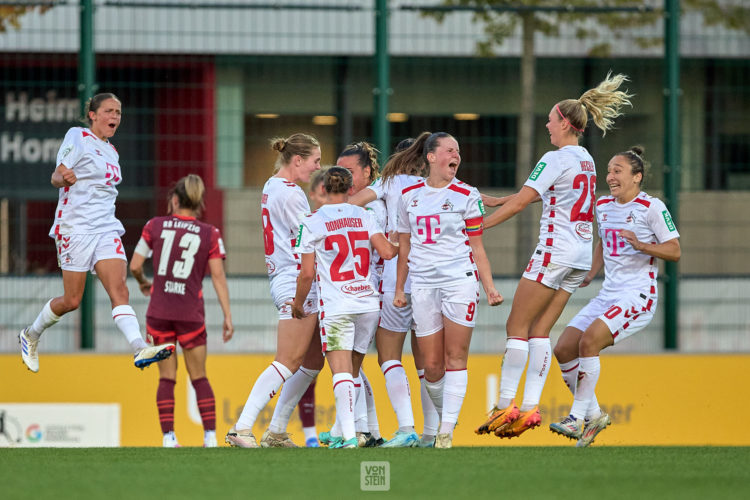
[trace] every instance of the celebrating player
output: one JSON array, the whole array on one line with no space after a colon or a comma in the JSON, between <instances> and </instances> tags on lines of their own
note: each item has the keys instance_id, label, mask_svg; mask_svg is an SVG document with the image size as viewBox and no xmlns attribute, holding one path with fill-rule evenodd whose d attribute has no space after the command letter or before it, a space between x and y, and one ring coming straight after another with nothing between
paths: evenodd
<instances>
[{"instance_id":1,"label":"celebrating player","mask_svg":"<svg viewBox=\"0 0 750 500\"><path fill-rule=\"evenodd\" d=\"M419 155L429 167L428 178L402 190L397 227L399 235L399 254L397 278L393 302L396 307L404 307L409 303L404 289L408 272L412 280L411 295L417 341L425 363L425 384L441 421L434 445L438 448L451 448L454 429L467 388L467 363L469 346L476 317L479 295L477 281L481 280L490 305L499 305L504 300L493 284L491 270L482 241L483 206L477 189L455 179L461 160L457 141L446 132L422 133L412 146L395 156L395 161Z\"/></svg>"},{"instance_id":2,"label":"celebrating player","mask_svg":"<svg viewBox=\"0 0 750 500\"><path fill-rule=\"evenodd\" d=\"M393 447L432 446L439 422L439 418L427 394L424 384L424 367L419 349L413 337L412 346L415 363L421 383L424 418L424 433L421 441L415 431L410 387L401 359L406 334L414 328L410 297L411 280L407 277L405 289L408 304L402 308L396 308L393 304L393 296L395 292L397 259L385 262L380 285L381 299L381 316L375 339L378 353L378 361L384 375L388 396L396 415L399 427L393 436L384 446ZM425 169L425 163L421 155L394 155L386 164L379 179L374 183L350 198L351 203L361 205L378 200L385 201L387 213L387 233L397 241L398 204L403 189L420 181ZM397 153L404 151L416 141L410 138L400 142L396 149Z\"/></svg>"},{"instance_id":3,"label":"celebrating player","mask_svg":"<svg viewBox=\"0 0 750 500\"><path fill-rule=\"evenodd\" d=\"M122 182L123 175L119 163L119 154L109 140L120 126L122 111L121 101L112 93L101 93L88 100L85 109L85 121L89 127L74 127L69 129L58 152L57 165L51 179L51 184L59 189L59 199L49 236L55 239L59 265L62 270L64 295L48 300L34 322L19 333L22 359L31 372L39 371L38 344L43 332L60 320L63 315L78 308L84 292L87 272L95 272L110 298L115 325L125 336L134 351L134 365L139 368L144 368L154 362L169 357L175 349L174 344L150 346L143 339L135 312L129 304L129 292L126 284L127 261L121 238L125 231L121 223L115 216L115 202L118 192L116 186Z\"/></svg>"},{"instance_id":4,"label":"celebrating player","mask_svg":"<svg viewBox=\"0 0 750 500\"><path fill-rule=\"evenodd\" d=\"M603 196L597 201L596 212L599 240L595 249L593 264L580 286L587 286L604 265L605 277L602 289L572 320L556 343L555 352L565 381L575 397L570 415L561 421L550 425L552 431L578 440L578 446L585 447L591 444L598 433L610 424L610 417L600 410L595 394L595 389L600 373L599 352L644 329L653 319L657 303L657 258L677 262L681 255L678 232L664 203L640 190L646 168L641 147L633 147L614 156L609 162L607 180L611 196Z\"/></svg>"},{"instance_id":5,"label":"celebrating player","mask_svg":"<svg viewBox=\"0 0 750 500\"><path fill-rule=\"evenodd\" d=\"M287 138L272 139L272 149L278 152L277 171L265 184L262 195L261 211L266 260L272 298L279 312L277 335L277 351L275 359L257 379L237 422L227 434L225 440L231 446L253 448L258 447L252 428L259 414L283 384L284 387L277 403L269 429L264 433L261 443L264 447L296 447L285 430L292 412L323 365L319 336L315 335L317 323L317 287L312 287L304 303L306 317L292 318L289 302L294 298L301 260L295 249L299 227L299 218L310 211L307 198L296 182L308 182L312 173L320 168L321 151L317 139L307 134L297 133Z\"/></svg>"},{"instance_id":6,"label":"celebrating player","mask_svg":"<svg viewBox=\"0 0 750 500\"><path fill-rule=\"evenodd\" d=\"M320 288L320 332L321 342L333 375L333 386L336 403L337 417L342 432L343 440L331 445L332 448L353 448L358 446L354 423L355 389L353 373L359 373L362 361L376 329L379 315L378 294L370 279L370 259L373 246L385 260L396 256L396 247L387 241L368 210L346 203L352 184L352 175L346 168L332 167L326 172L324 181L329 203L302 219L296 248L303 256L292 311L294 318L305 318L309 312L305 310L304 303L316 275Z\"/></svg>"},{"instance_id":7,"label":"celebrating player","mask_svg":"<svg viewBox=\"0 0 750 500\"><path fill-rule=\"evenodd\" d=\"M544 154L519 192L508 198L502 207L484 219L485 228L500 224L522 210L531 202L540 197L543 203L539 242L517 287L506 327L507 341L502 367L499 400L484 423L475 431L479 434L492 432L501 437L514 437L542 423L538 406L549 369L551 354L549 334L571 295L580 284L591 267L591 247L595 199L596 174L594 161L585 148L578 145L590 113L596 126L606 134L623 105L630 104L628 93L616 90L627 79L624 75L608 76L596 88L586 91L579 99L566 99L555 104L549 113L547 127L552 145L559 149ZM529 363L523 401L520 410L515 403L517 389L528 358ZM484 199L490 205L497 204L500 199Z\"/></svg>"},{"instance_id":8,"label":"celebrating player","mask_svg":"<svg viewBox=\"0 0 750 500\"><path fill-rule=\"evenodd\" d=\"M217 447L215 425L216 419L214 394L206 375L206 341L207 337L202 286L203 278L208 268L224 317L222 332L224 343L231 339L234 331L232 323L227 283L223 265L225 254L223 242L218 229L197 219L203 207L204 183L198 175L190 174L177 182L168 195L168 215L154 218L146 223L130 264L130 270L136 279L143 294L151 297L146 315L147 332L156 344L164 342L179 342L182 347L186 366L195 392L204 430L204 447ZM163 447L179 447L174 431L174 390L176 382L177 356L158 363L160 375L156 401L163 438ZM153 254L154 284L143 275L143 263Z\"/></svg>"}]
</instances>

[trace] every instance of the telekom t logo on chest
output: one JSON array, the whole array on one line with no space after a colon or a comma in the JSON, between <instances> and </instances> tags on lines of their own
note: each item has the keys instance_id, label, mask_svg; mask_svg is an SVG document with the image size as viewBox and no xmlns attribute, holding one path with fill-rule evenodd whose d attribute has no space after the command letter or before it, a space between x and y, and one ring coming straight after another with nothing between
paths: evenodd
<instances>
[{"instance_id":1,"label":"telekom t logo on chest","mask_svg":"<svg viewBox=\"0 0 750 500\"><path fill-rule=\"evenodd\" d=\"M618 248L622 248L625 246L625 242L620 240L618 236L621 230L622 229L605 229L605 233L606 247L611 251L610 256L619 256Z\"/></svg>"},{"instance_id":2,"label":"telekom t logo on chest","mask_svg":"<svg viewBox=\"0 0 750 500\"><path fill-rule=\"evenodd\" d=\"M418 227L417 234L420 235L427 235L422 244L433 244L437 242L431 236L440 234L440 230L439 226L440 222L440 215L434 214L436 215L418 216L416 218L416 222ZM433 226L433 220L435 221Z\"/></svg>"}]
</instances>

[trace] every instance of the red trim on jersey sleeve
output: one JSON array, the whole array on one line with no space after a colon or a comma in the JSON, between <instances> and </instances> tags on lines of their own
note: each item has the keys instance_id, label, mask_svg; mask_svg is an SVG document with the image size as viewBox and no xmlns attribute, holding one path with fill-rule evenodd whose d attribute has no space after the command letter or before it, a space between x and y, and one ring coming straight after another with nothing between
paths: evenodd
<instances>
[{"instance_id":1,"label":"red trim on jersey sleeve","mask_svg":"<svg viewBox=\"0 0 750 500\"><path fill-rule=\"evenodd\" d=\"M146 223L146 224L143 229L141 234L141 238L151 247L152 240L151 235L151 227L153 223L153 218Z\"/></svg>"},{"instance_id":2,"label":"red trim on jersey sleeve","mask_svg":"<svg viewBox=\"0 0 750 500\"><path fill-rule=\"evenodd\" d=\"M424 181L421 181L418 183L403 189L402 191L402 195L412 190L419 188L426 186L425 185Z\"/></svg>"},{"instance_id":3,"label":"red trim on jersey sleeve","mask_svg":"<svg viewBox=\"0 0 750 500\"><path fill-rule=\"evenodd\" d=\"M606 198L602 197L597 201L596 205L599 206L604 204L609 203L614 201L614 198Z\"/></svg>"},{"instance_id":4,"label":"red trim on jersey sleeve","mask_svg":"<svg viewBox=\"0 0 750 500\"><path fill-rule=\"evenodd\" d=\"M641 204L646 207L650 207L651 202L648 201L640 198L637 198L633 201L640 204Z\"/></svg>"},{"instance_id":5,"label":"red trim on jersey sleeve","mask_svg":"<svg viewBox=\"0 0 750 500\"><path fill-rule=\"evenodd\" d=\"M219 241L221 238L220 232L217 227L212 227L210 244L210 248L209 252L208 259L221 258L226 258L225 254L221 252Z\"/></svg>"},{"instance_id":6,"label":"red trim on jersey sleeve","mask_svg":"<svg viewBox=\"0 0 750 500\"><path fill-rule=\"evenodd\" d=\"M460 187L454 184L450 184L447 189L457 192L466 196L470 195L470 190L463 188Z\"/></svg>"},{"instance_id":7,"label":"red trim on jersey sleeve","mask_svg":"<svg viewBox=\"0 0 750 500\"><path fill-rule=\"evenodd\" d=\"M94 135L85 131L86 130L82 130L82 137L84 137L84 138L88 136L94 137Z\"/></svg>"},{"instance_id":8,"label":"red trim on jersey sleeve","mask_svg":"<svg viewBox=\"0 0 750 500\"><path fill-rule=\"evenodd\" d=\"M481 216L476 218L466 219L465 222L466 232L468 236L480 236L483 232L483 217Z\"/></svg>"}]
</instances>

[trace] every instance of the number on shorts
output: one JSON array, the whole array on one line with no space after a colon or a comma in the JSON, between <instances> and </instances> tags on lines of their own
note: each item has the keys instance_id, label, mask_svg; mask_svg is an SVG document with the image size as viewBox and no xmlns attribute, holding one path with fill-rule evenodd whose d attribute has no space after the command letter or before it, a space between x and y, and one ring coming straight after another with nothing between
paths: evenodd
<instances>
[{"instance_id":1,"label":"number on shorts","mask_svg":"<svg viewBox=\"0 0 750 500\"><path fill-rule=\"evenodd\" d=\"M370 260L370 251L369 246L357 246L357 242L365 241L369 241L369 233L366 231L349 231L346 237L342 234L337 234L329 235L325 240L325 250L333 250L334 244L337 248L338 252L333 261L330 272L332 281L349 281L355 279L355 273L350 270L341 273L341 267L345 262L351 248L352 253L355 258L354 265L357 274L366 279L369 272Z\"/></svg>"},{"instance_id":2,"label":"number on shorts","mask_svg":"<svg viewBox=\"0 0 750 500\"><path fill-rule=\"evenodd\" d=\"M622 312L622 310L619 306L613 305L615 306L610 307L604 314L605 317L609 319L613 319Z\"/></svg>"},{"instance_id":3,"label":"number on shorts","mask_svg":"<svg viewBox=\"0 0 750 500\"><path fill-rule=\"evenodd\" d=\"M123 250L122 246L123 246L122 242L119 238L115 238L114 241L116 245L116 253L120 255L125 255L125 253Z\"/></svg>"},{"instance_id":4,"label":"number on shorts","mask_svg":"<svg viewBox=\"0 0 750 500\"><path fill-rule=\"evenodd\" d=\"M263 232L265 255L269 256L273 254L274 252L273 229L270 218L270 211L266 208L262 208L262 216Z\"/></svg>"},{"instance_id":5,"label":"number on shorts","mask_svg":"<svg viewBox=\"0 0 750 500\"><path fill-rule=\"evenodd\" d=\"M193 233L185 233L180 239L178 246L184 249L181 255L181 260L175 260L172 267L172 274L174 278L183 279L187 278L190 274L194 265L194 257L200 247L200 236ZM157 270L157 274L161 276L166 275L176 231L168 229L163 229L160 236L163 241L162 249Z\"/></svg>"},{"instance_id":6,"label":"number on shorts","mask_svg":"<svg viewBox=\"0 0 750 500\"><path fill-rule=\"evenodd\" d=\"M593 212L596 201L595 196L596 176L589 177L584 174L580 174L574 177L573 184L574 189L582 188L581 194L572 209L570 221L580 221L593 222L594 219ZM590 199L588 211L580 213L587 199Z\"/></svg>"},{"instance_id":7,"label":"number on shorts","mask_svg":"<svg viewBox=\"0 0 750 500\"><path fill-rule=\"evenodd\" d=\"M467 314L465 318L468 322L473 320L476 308L476 303L472 302L472 303L468 304L467 310Z\"/></svg>"}]
</instances>

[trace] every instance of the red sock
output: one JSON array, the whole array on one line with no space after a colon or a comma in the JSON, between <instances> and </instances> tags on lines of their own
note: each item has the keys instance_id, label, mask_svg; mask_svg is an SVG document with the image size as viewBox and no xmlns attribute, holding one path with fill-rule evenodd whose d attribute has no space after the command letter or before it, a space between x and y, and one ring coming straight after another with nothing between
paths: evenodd
<instances>
[{"instance_id":1,"label":"red sock","mask_svg":"<svg viewBox=\"0 0 750 500\"><path fill-rule=\"evenodd\" d=\"M215 430L216 426L215 397L210 384L207 378L203 377L203 378L192 380L192 384L195 390L198 407L205 431Z\"/></svg>"},{"instance_id":2,"label":"red sock","mask_svg":"<svg viewBox=\"0 0 750 500\"><path fill-rule=\"evenodd\" d=\"M176 381L164 378L160 378L156 398L157 406L162 433L166 433L174 430L174 389Z\"/></svg>"},{"instance_id":3,"label":"red sock","mask_svg":"<svg viewBox=\"0 0 750 500\"><path fill-rule=\"evenodd\" d=\"M300 419L303 427L315 427L315 381L314 379L300 400L298 404Z\"/></svg>"}]
</instances>

